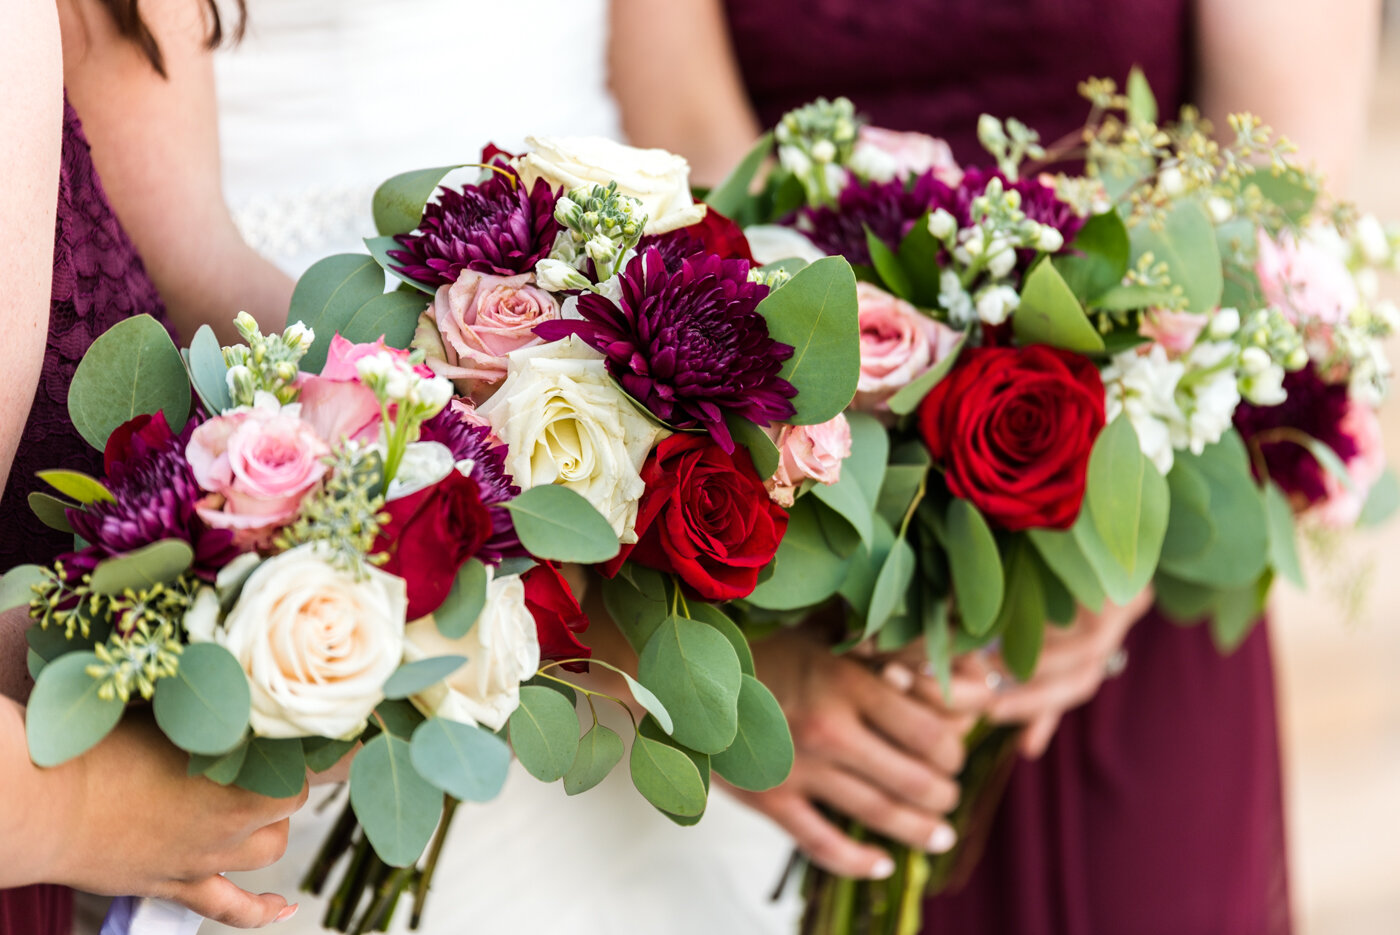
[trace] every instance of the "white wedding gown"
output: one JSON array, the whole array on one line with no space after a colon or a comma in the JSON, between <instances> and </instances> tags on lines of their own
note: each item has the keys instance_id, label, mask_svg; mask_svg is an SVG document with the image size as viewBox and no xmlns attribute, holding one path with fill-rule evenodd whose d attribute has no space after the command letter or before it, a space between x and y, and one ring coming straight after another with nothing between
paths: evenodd
<instances>
[{"instance_id":1,"label":"white wedding gown","mask_svg":"<svg viewBox=\"0 0 1400 935\"><path fill-rule=\"evenodd\" d=\"M517 148L528 133L620 135L617 116L605 82L606 0L252 0L247 40L216 57L226 196L250 243L295 275L323 255L363 249L359 239L373 233L369 207L373 187L396 172L476 160L484 142ZM790 898L774 905L768 897L788 857L790 840L775 826L717 790L701 823L681 829L653 810L632 788L624 762L603 785L575 799L566 797L560 784L541 785L516 765L499 799L459 809L421 931L434 935L557 933L561 935L762 935L795 931L795 907ZM293 819L289 851L283 863L264 871L229 875L253 892L276 891L295 899L297 884L344 800L314 811L329 790L314 790L310 806ZM280 935L317 932L324 904L304 896L297 917L274 927ZM405 931L407 911L400 911L393 930ZM236 931L206 922L201 933Z\"/></svg>"}]
</instances>

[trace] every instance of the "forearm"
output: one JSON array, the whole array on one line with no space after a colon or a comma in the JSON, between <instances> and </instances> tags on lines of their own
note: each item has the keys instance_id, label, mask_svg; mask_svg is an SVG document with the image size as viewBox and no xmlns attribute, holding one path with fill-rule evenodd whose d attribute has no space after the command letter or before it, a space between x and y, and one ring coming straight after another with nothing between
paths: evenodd
<instances>
[{"instance_id":1,"label":"forearm","mask_svg":"<svg viewBox=\"0 0 1400 935\"><path fill-rule=\"evenodd\" d=\"M69 835L60 822L73 815L81 783L80 768L74 763L50 770L40 770L28 758L24 724L24 709L12 700L0 699L0 788L5 791L0 797L0 889L44 882L64 882L55 876L59 860Z\"/></svg>"},{"instance_id":2,"label":"forearm","mask_svg":"<svg viewBox=\"0 0 1400 935\"><path fill-rule=\"evenodd\" d=\"M187 341L201 325L210 324L222 344L229 344L240 340L231 323L239 311L246 311L256 319L264 332L280 331L285 327L294 281L273 264L246 245L230 222L218 236L200 244L207 252L207 259L183 256L188 251L172 244L145 252L154 259L147 266L180 335Z\"/></svg>"}]
</instances>

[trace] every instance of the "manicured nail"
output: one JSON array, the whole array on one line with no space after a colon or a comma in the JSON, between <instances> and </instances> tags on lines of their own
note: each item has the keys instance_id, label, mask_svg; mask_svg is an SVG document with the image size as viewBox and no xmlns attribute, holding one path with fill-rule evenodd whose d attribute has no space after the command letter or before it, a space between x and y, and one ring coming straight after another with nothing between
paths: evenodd
<instances>
[{"instance_id":1,"label":"manicured nail","mask_svg":"<svg viewBox=\"0 0 1400 935\"><path fill-rule=\"evenodd\" d=\"M931 835L926 848L930 853L941 854L951 850L956 843L957 836L954 830L947 824L940 824Z\"/></svg>"},{"instance_id":2,"label":"manicured nail","mask_svg":"<svg viewBox=\"0 0 1400 935\"><path fill-rule=\"evenodd\" d=\"M895 868L895 864L893 860L887 856L879 859L872 867L870 873L870 879L886 879L893 875Z\"/></svg>"},{"instance_id":3,"label":"manicured nail","mask_svg":"<svg viewBox=\"0 0 1400 935\"><path fill-rule=\"evenodd\" d=\"M289 920L296 915L300 904L290 904L283 909L276 917L273 921L279 923Z\"/></svg>"},{"instance_id":4,"label":"manicured nail","mask_svg":"<svg viewBox=\"0 0 1400 935\"><path fill-rule=\"evenodd\" d=\"M908 692L912 687L916 678L909 669L902 665L891 663L884 668L882 674L885 680L900 692Z\"/></svg>"}]
</instances>

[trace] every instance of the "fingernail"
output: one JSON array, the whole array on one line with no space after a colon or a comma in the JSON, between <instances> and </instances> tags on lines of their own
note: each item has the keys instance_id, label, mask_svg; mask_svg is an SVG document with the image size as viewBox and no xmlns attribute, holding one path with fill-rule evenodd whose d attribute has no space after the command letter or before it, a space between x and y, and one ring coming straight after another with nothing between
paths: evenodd
<instances>
[{"instance_id":1,"label":"fingernail","mask_svg":"<svg viewBox=\"0 0 1400 935\"><path fill-rule=\"evenodd\" d=\"M927 678L939 678L939 672L932 662L924 662L920 667L920 673Z\"/></svg>"},{"instance_id":2,"label":"fingernail","mask_svg":"<svg viewBox=\"0 0 1400 935\"><path fill-rule=\"evenodd\" d=\"M893 875L895 868L895 862L887 856L878 860L872 867L870 873L870 879L886 879Z\"/></svg>"},{"instance_id":3,"label":"fingernail","mask_svg":"<svg viewBox=\"0 0 1400 935\"><path fill-rule=\"evenodd\" d=\"M289 904L275 917L274 922L279 923L289 920L296 915L299 908L299 904Z\"/></svg>"},{"instance_id":4,"label":"fingernail","mask_svg":"<svg viewBox=\"0 0 1400 935\"><path fill-rule=\"evenodd\" d=\"M913 687L915 676L909 669L902 665L891 663L885 667L882 673L885 680L901 692L906 692Z\"/></svg>"},{"instance_id":5,"label":"fingernail","mask_svg":"<svg viewBox=\"0 0 1400 935\"><path fill-rule=\"evenodd\" d=\"M930 853L941 854L951 850L956 843L957 836L954 830L948 824L940 824L931 835L926 848Z\"/></svg>"}]
</instances>

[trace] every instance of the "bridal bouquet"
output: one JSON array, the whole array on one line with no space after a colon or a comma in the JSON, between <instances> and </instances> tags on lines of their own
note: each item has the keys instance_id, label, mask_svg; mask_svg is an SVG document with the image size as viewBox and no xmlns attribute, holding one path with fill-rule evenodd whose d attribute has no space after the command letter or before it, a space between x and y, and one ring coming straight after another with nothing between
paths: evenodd
<instances>
[{"instance_id":1,"label":"bridal bouquet","mask_svg":"<svg viewBox=\"0 0 1400 935\"><path fill-rule=\"evenodd\" d=\"M1033 674L1046 625L1069 625L1079 609L1126 603L1150 584L1164 612L1184 622L1206 621L1223 652L1237 646L1261 613L1276 575L1302 583L1297 527L1377 522L1396 507L1400 489L1384 468L1375 410L1390 372L1380 345L1398 320L1394 308L1376 298L1374 267L1395 265L1397 236L1345 207L1325 205L1317 179L1287 160L1288 147L1251 116L1238 116L1219 140L1188 109L1177 123L1160 125L1147 83L1136 72L1122 95L1110 81L1086 82L1092 113L1082 133L1048 149L1020 122L984 116L977 129L992 164L961 167L939 139L862 126L849 100L818 101L789 113L709 199L741 222L761 259L846 257L857 271L861 352L859 385L848 418L853 447L838 483L813 487L795 502L772 580L745 600L746 620L799 616L826 601L844 610L848 626L838 652L860 645L889 654L918 643L945 681L960 654L995 647L1014 678ZM809 871L804 932L916 931L921 895L946 885L955 861L891 844L898 868L889 880L857 883ZM980 725L970 737L963 800L951 821L964 836L978 797L1010 750L1011 730ZM800 576L784 577L784 561L824 541ZM757 194L750 194L756 173L776 145L778 162Z\"/></svg>"}]
</instances>

